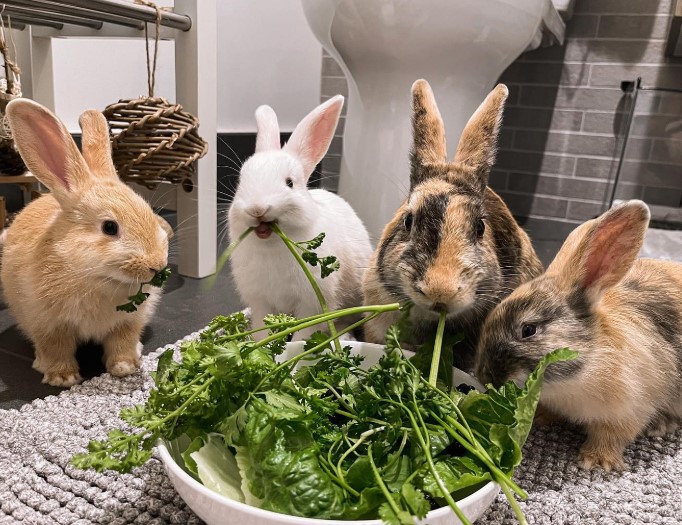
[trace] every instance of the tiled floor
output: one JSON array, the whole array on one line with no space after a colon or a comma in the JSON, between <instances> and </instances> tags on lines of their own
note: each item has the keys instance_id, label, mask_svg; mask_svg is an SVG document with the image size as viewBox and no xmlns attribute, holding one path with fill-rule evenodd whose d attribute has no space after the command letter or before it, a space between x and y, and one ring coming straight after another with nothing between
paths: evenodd
<instances>
[{"instance_id":1,"label":"tiled floor","mask_svg":"<svg viewBox=\"0 0 682 525\"><path fill-rule=\"evenodd\" d=\"M223 271L212 289L208 289L206 281L180 277L171 257L172 276L166 285L164 297L152 322L142 336L146 353L174 341L205 326L215 316L236 311L241 307L228 270ZM32 369L33 347L17 329L5 305L0 304L0 409L16 408L35 399L59 393L62 389L41 384L41 375ZM103 372L101 361L101 349L94 347L82 347L78 354L84 376L89 377ZM536 245L537 253L546 265L551 260L558 247L557 242L541 242Z\"/></svg>"}]
</instances>

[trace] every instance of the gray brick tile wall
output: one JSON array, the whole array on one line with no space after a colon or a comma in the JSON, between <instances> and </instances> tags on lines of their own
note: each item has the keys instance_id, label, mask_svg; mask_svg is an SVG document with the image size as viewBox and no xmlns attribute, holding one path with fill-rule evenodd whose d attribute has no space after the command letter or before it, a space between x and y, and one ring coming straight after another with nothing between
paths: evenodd
<instances>
[{"instance_id":1,"label":"gray brick tile wall","mask_svg":"<svg viewBox=\"0 0 682 525\"><path fill-rule=\"evenodd\" d=\"M490 185L499 192L534 239L562 239L576 224L600 214L612 190L611 182L615 176L626 103L620 88L621 81L642 77L644 86L682 88L682 60L664 57L664 51L673 0L576 0L573 18L568 22L565 45L540 49L524 54L503 73L500 80L508 85L510 90L499 146L497 166L490 176ZM643 198L651 204L680 206L682 193L682 97L640 91L616 198ZM333 59L325 54L322 64L322 99L347 91L343 72ZM323 166L323 185L336 188L342 145L340 138L334 140Z\"/></svg>"}]
</instances>

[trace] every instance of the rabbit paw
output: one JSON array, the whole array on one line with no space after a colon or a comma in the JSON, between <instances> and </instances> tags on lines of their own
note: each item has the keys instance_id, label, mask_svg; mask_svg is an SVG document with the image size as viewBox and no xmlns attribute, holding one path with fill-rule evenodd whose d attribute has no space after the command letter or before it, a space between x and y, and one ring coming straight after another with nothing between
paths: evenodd
<instances>
[{"instance_id":1,"label":"rabbit paw","mask_svg":"<svg viewBox=\"0 0 682 525\"><path fill-rule=\"evenodd\" d=\"M595 467L601 467L607 472L614 470L619 471L623 470L625 466L622 455L613 451L604 449L596 449L584 446L581 450L579 456L579 463L580 467L586 470L590 470Z\"/></svg>"},{"instance_id":2,"label":"rabbit paw","mask_svg":"<svg viewBox=\"0 0 682 525\"><path fill-rule=\"evenodd\" d=\"M82 380L78 370L64 369L64 370L44 372L42 383L48 384L52 386L61 387L70 387L81 382Z\"/></svg>"},{"instance_id":3,"label":"rabbit paw","mask_svg":"<svg viewBox=\"0 0 682 525\"><path fill-rule=\"evenodd\" d=\"M123 360L112 363L107 369L110 374L118 377L122 377L127 376L133 374L139 370L140 366L139 360L132 361L130 360Z\"/></svg>"},{"instance_id":4,"label":"rabbit paw","mask_svg":"<svg viewBox=\"0 0 682 525\"><path fill-rule=\"evenodd\" d=\"M665 414L658 417L651 422L646 430L646 434L651 437L661 437L676 430L679 426L679 422L675 417Z\"/></svg>"},{"instance_id":5,"label":"rabbit paw","mask_svg":"<svg viewBox=\"0 0 682 525\"><path fill-rule=\"evenodd\" d=\"M32 368L41 373L45 374L47 367L39 357L36 357L33 362L32 364Z\"/></svg>"}]
</instances>

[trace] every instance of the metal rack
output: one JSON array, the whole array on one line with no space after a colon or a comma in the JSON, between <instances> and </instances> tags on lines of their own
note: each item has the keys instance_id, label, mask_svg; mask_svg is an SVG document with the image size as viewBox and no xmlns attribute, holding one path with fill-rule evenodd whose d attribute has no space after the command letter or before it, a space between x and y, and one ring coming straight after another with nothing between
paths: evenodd
<instances>
[{"instance_id":1,"label":"metal rack","mask_svg":"<svg viewBox=\"0 0 682 525\"><path fill-rule=\"evenodd\" d=\"M201 123L201 134L208 143L210 153L198 161L192 184L176 190L177 223L181 226L179 258L179 273L191 277L204 277L214 272L216 257L217 206L216 177L217 168L216 155L217 43L216 0L174 0L174 11L161 11L160 38L175 40L176 99L185 109L198 117ZM55 91L51 42L53 38L86 37L144 38L144 24L156 22L157 13L154 8L119 0L0 0L3 20L11 19L12 28L18 30L15 36L19 65L22 70L22 91L24 96L31 98L54 110Z\"/></svg>"}]
</instances>

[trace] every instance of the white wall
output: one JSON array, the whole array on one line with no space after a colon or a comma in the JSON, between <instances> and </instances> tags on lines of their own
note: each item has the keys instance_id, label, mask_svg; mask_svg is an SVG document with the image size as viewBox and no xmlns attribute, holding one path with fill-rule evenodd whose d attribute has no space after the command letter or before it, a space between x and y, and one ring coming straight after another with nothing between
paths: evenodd
<instances>
[{"instance_id":1,"label":"white wall","mask_svg":"<svg viewBox=\"0 0 682 525\"><path fill-rule=\"evenodd\" d=\"M300 0L227 0L219 2L218 10L219 28L218 103L218 130L229 132L255 131L254 112L259 105L266 103L272 106L278 114L280 126L283 131L291 131L301 118L320 102L321 47L306 24Z\"/></svg>"},{"instance_id":2,"label":"white wall","mask_svg":"<svg viewBox=\"0 0 682 525\"><path fill-rule=\"evenodd\" d=\"M320 101L321 48L307 25L299 0L223 0L218 3L218 131L223 132L255 132L254 111L258 105L266 103L274 107L278 114L282 131L291 131L297 122ZM77 117L84 109L104 107L123 98L134 98L147 93L145 49L143 40L105 39L75 39L53 39L54 72L56 89L54 107L71 131L78 131ZM157 71L156 94L175 100L173 42L161 42Z\"/></svg>"},{"instance_id":3,"label":"white wall","mask_svg":"<svg viewBox=\"0 0 682 525\"><path fill-rule=\"evenodd\" d=\"M135 98L148 95L144 40L112 39L90 39L71 38L52 40L54 68L55 102L55 111L71 132L79 132L78 117L84 110L92 108L103 110L107 105L122 99ZM160 41L156 78L155 95L165 97L172 101L175 97L174 72L174 43L170 41Z\"/></svg>"}]
</instances>

